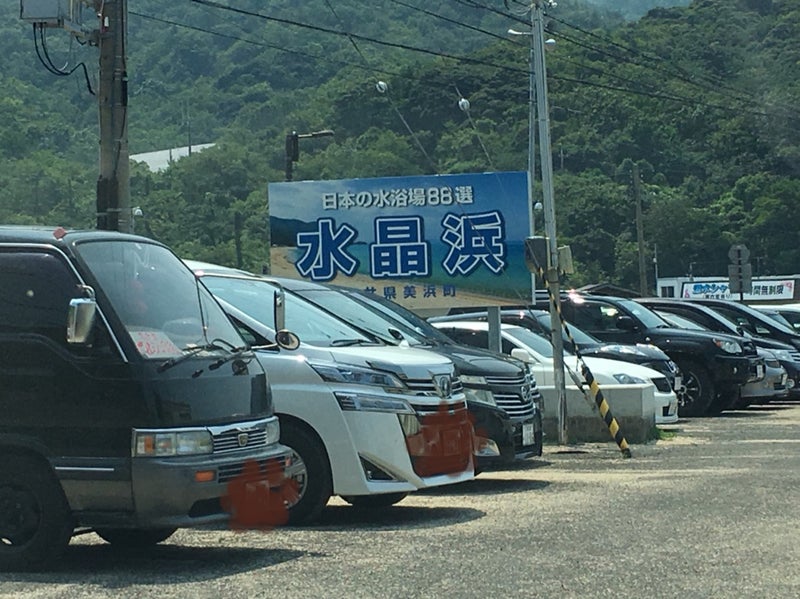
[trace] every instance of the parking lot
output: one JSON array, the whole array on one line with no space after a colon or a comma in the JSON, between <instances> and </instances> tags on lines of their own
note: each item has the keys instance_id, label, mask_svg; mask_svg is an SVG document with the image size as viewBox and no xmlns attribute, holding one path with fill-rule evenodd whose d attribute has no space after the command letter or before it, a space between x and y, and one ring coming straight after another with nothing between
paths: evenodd
<instances>
[{"instance_id":1,"label":"parking lot","mask_svg":"<svg viewBox=\"0 0 800 599\"><path fill-rule=\"evenodd\" d=\"M508 471L482 473L475 481L410 496L394 508L361 513L334 498L317 526L250 533L224 530L182 531L145 554L115 552L91 533L74 539L56 572L0 575L0 596L47 597L230 597L253 596L302 597L646 597L800 597L800 575L796 566L800 552L798 491L800 486L800 404L784 403L727 413L721 417L682 420L656 443L632 446L633 459L624 459L613 442L565 447L547 444L543 457Z\"/></svg>"}]
</instances>

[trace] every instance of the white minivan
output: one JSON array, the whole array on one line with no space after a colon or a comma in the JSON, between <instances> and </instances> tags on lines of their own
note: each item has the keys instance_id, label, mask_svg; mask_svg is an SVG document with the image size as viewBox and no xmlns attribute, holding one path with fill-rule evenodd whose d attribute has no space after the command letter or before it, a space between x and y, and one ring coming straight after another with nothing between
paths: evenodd
<instances>
[{"instance_id":1,"label":"white minivan","mask_svg":"<svg viewBox=\"0 0 800 599\"><path fill-rule=\"evenodd\" d=\"M279 284L264 277L245 274L227 268L186 261L217 299L254 349L268 376L281 426L281 442L293 450L294 462L286 471L296 482L298 498L289 508L290 523L305 523L316 519L333 494L356 506L375 507L393 505L414 490L471 480L474 476L474 429L468 415L463 387L450 360L438 354L421 349L383 345L298 297L283 293Z\"/></svg>"}]
</instances>

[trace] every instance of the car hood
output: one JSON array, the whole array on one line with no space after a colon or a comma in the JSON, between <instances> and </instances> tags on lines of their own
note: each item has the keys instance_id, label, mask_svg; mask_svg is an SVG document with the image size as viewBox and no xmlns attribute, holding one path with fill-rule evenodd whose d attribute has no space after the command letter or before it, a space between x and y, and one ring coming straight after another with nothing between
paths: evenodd
<instances>
[{"instance_id":1,"label":"car hood","mask_svg":"<svg viewBox=\"0 0 800 599\"><path fill-rule=\"evenodd\" d=\"M647 344L610 344L601 344L580 348L580 354L587 356L593 356L635 363L649 363L655 361L665 361L670 359L664 351L655 346Z\"/></svg>"}]
</instances>

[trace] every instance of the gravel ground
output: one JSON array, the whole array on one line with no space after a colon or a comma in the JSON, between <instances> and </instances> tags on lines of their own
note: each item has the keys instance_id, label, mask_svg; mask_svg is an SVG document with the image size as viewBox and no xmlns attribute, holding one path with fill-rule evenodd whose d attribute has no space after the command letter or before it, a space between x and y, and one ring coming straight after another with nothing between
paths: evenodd
<instances>
[{"instance_id":1,"label":"gravel ground","mask_svg":"<svg viewBox=\"0 0 800 599\"><path fill-rule=\"evenodd\" d=\"M147 553L116 552L92 534L74 538L59 567L48 573L0 574L0 597L84 598L93 597L242 597L246 596L305 597L575 597L800 598L800 534L797 529L800 518L800 405L787 403L728 413L719 418L686 420L666 429L675 436L647 445L632 445L633 458L625 460L614 443L546 447L544 456L509 470L481 474L475 481L411 495L397 506L374 512L359 511L334 498L316 527L285 528L264 532L236 532L225 530L183 530Z\"/></svg>"}]
</instances>

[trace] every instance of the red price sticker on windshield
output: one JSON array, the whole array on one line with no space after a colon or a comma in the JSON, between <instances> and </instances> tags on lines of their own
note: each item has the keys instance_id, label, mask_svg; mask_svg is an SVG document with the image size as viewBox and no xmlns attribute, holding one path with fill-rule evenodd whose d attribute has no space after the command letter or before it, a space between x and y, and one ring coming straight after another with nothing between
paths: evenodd
<instances>
[{"instance_id":1,"label":"red price sticker on windshield","mask_svg":"<svg viewBox=\"0 0 800 599\"><path fill-rule=\"evenodd\" d=\"M137 348L141 355L150 358L167 358L176 356L181 354L181 350L174 344L166 334L160 331L131 331L131 336L135 343Z\"/></svg>"}]
</instances>

